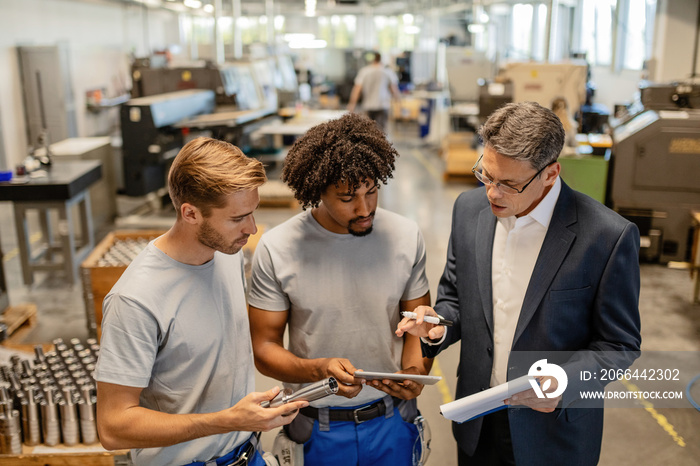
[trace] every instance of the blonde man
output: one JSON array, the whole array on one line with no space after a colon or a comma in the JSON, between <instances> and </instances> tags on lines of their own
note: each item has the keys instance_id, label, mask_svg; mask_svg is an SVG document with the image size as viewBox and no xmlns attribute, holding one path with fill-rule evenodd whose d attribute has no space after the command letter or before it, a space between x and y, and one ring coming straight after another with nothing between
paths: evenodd
<instances>
[{"instance_id":1,"label":"blonde man","mask_svg":"<svg viewBox=\"0 0 700 466\"><path fill-rule=\"evenodd\" d=\"M133 463L153 465L198 464L213 460L217 464L265 465L257 450L257 438L252 432L271 429L291 422L295 415L282 416L309 404L305 402L292 403L284 407L263 409L259 403L273 398L280 389L275 388L264 393L254 393L254 369L246 307L242 255L238 253L256 229L253 214L259 203L257 188L267 180L261 162L248 158L234 145L208 138L198 138L185 145L173 162L169 176L169 191L177 213L176 222L170 230L150 243L133 261L105 299L101 352L95 373L98 399L97 419L101 443L108 449L131 448Z\"/></svg>"}]
</instances>

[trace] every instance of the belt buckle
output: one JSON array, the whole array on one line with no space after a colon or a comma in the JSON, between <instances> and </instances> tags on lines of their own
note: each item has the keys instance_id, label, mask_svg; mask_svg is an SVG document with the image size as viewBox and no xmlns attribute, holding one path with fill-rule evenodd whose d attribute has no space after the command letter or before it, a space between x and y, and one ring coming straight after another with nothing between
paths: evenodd
<instances>
[{"instance_id":1,"label":"belt buckle","mask_svg":"<svg viewBox=\"0 0 700 466\"><path fill-rule=\"evenodd\" d=\"M358 414L362 412L371 410L372 409L376 407L373 405L369 405L353 410L353 418L355 423L357 424L361 424L362 423L367 421L365 420L361 420L358 418Z\"/></svg>"},{"instance_id":2,"label":"belt buckle","mask_svg":"<svg viewBox=\"0 0 700 466\"><path fill-rule=\"evenodd\" d=\"M244 452L237 458L230 463L227 463L231 466L247 465L249 460L248 455L248 451Z\"/></svg>"}]
</instances>

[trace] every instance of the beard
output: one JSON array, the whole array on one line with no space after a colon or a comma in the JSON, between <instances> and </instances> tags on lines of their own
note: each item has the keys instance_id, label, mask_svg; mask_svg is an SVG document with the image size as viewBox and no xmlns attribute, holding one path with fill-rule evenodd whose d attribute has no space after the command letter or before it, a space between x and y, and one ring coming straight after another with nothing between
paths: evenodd
<instances>
[{"instance_id":1,"label":"beard","mask_svg":"<svg viewBox=\"0 0 700 466\"><path fill-rule=\"evenodd\" d=\"M357 237L361 237L369 235L373 230L373 224L363 230L354 229L353 224L359 221L365 219L361 217L358 217L351 220L348 225L348 232L353 236ZM371 212L369 216L370 218L374 219L375 212Z\"/></svg>"},{"instance_id":2,"label":"beard","mask_svg":"<svg viewBox=\"0 0 700 466\"><path fill-rule=\"evenodd\" d=\"M227 241L219 232L212 228L208 221L205 219L200 228L197 235L197 238L200 243L212 249L228 255L232 255L238 253L245 243L245 239L247 242L248 235L245 235L232 241Z\"/></svg>"}]
</instances>

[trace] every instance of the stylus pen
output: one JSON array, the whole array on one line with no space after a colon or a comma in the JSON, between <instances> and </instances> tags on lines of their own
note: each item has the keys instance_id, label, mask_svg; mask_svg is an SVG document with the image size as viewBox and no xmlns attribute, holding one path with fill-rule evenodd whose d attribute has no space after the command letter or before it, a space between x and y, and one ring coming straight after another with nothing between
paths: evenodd
<instances>
[{"instance_id":1,"label":"stylus pen","mask_svg":"<svg viewBox=\"0 0 700 466\"><path fill-rule=\"evenodd\" d=\"M453 325L452 321L444 319L445 318L435 316L425 315L423 318L424 322L431 323L437 325L443 325L448 327ZM413 312L406 311L402 312L403 316L414 320L417 318L417 314Z\"/></svg>"}]
</instances>

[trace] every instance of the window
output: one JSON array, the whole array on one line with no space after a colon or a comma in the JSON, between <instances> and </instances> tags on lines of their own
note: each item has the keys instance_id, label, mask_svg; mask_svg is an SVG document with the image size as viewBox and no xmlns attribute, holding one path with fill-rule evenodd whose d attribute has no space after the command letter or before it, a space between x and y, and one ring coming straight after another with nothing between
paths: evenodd
<instances>
[{"instance_id":1,"label":"window","mask_svg":"<svg viewBox=\"0 0 700 466\"><path fill-rule=\"evenodd\" d=\"M621 25L624 32L625 41L624 42L623 67L627 69L637 70L641 70L645 61L651 54L653 23L655 14L656 0L628 0L629 4L625 23Z\"/></svg>"},{"instance_id":2,"label":"window","mask_svg":"<svg viewBox=\"0 0 700 466\"><path fill-rule=\"evenodd\" d=\"M615 9L615 0L585 0L582 2L581 29L581 47L582 51L586 52L586 57L591 65L611 65L613 44L612 27L613 13Z\"/></svg>"}]
</instances>

